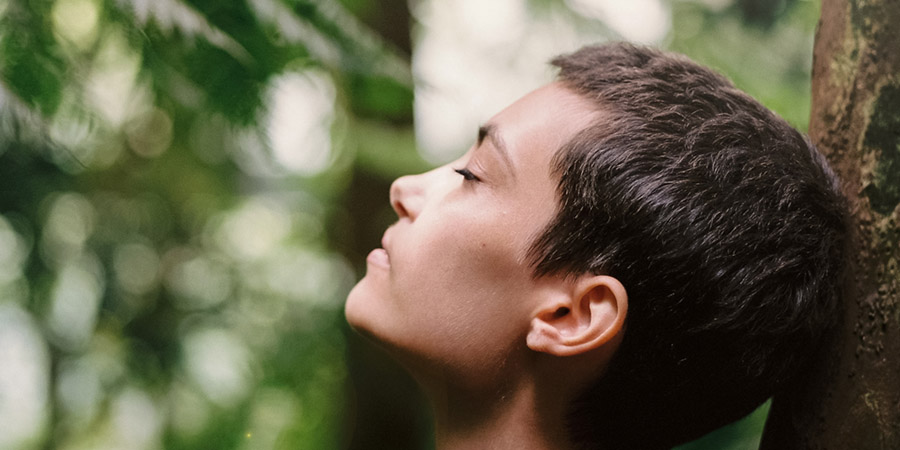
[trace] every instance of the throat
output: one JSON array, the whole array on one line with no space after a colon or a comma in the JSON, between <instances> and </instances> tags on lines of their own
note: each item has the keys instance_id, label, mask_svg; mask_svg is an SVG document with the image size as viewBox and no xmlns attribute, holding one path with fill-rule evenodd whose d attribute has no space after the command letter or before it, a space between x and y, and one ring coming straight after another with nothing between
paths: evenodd
<instances>
[{"instance_id":1,"label":"throat","mask_svg":"<svg viewBox=\"0 0 900 450\"><path fill-rule=\"evenodd\" d=\"M572 448L565 431L564 414L566 406L562 399L542 399L532 387L527 385L489 395L468 395L448 389L441 393L429 392L434 412L437 450L453 450L479 448L529 450L563 450Z\"/></svg>"}]
</instances>

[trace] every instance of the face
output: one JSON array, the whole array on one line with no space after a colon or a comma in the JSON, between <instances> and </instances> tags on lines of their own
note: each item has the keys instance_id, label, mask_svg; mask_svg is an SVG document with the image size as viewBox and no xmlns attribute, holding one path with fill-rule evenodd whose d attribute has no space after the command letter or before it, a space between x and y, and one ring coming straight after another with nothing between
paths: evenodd
<instances>
[{"instance_id":1,"label":"face","mask_svg":"<svg viewBox=\"0 0 900 450\"><path fill-rule=\"evenodd\" d=\"M462 158L426 173L398 178L391 187L390 201L399 218L383 235L383 248L372 250L367 259L367 273L348 296L345 310L348 321L356 329L380 342L403 362L441 372L450 377L489 377L499 375L510 355L525 348L525 336L538 300L550 285L546 279L534 279L527 255L531 242L540 235L557 211L556 179L551 175L551 160L556 150L597 117L593 105L555 82L530 93L492 118L479 130L477 142Z\"/></svg>"}]
</instances>

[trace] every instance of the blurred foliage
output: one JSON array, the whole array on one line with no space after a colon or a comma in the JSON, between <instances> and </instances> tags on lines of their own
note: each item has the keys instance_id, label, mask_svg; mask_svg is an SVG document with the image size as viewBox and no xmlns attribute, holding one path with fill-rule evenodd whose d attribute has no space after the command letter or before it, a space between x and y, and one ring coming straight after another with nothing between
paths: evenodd
<instances>
[{"instance_id":1,"label":"blurred foliage","mask_svg":"<svg viewBox=\"0 0 900 450\"><path fill-rule=\"evenodd\" d=\"M362 270L362 255L379 242L382 231L392 220L386 190L395 176L428 168L415 150L409 23L414 20L404 0L325 0L0 0L0 394L0 448L169 448L173 449L418 448L429 445L429 420L408 376L346 329L341 311L344 296ZM811 1L741 2L671 1L673 27L666 44L724 72L740 86L801 128L806 128L812 29L819 11ZM685 448L749 448L765 416L765 407L749 418Z\"/></svg>"},{"instance_id":2,"label":"blurred foliage","mask_svg":"<svg viewBox=\"0 0 900 450\"><path fill-rule=\"evenodd\" d=\"M324 1L57 0L0 2L0 222L10 239L0 241L0 254L16 253L18 272L0 281L3 304L27 313L42 339L24 343L22 351L37 354L46 347L49 358L12 362L5 393L30 366L51 376L33 389L50 393L43 415L19 420L32 434L0 438L1 448L338 448L344 440L347 376L345 328L340 307L356 273L339 250L352 255L356 222L370 219L351 215L346 197L359 161L403 160L402 170L418 170L411 136L412 88L408 57L388 46L341 5ZM291 113L313 110L305 101L317 102L315 122L326 143L307 154L314 167L278 153L276 133L293 128ZM397 171L377 170L370 175L383 191ZM277 99L298 90L286 113L278 113ZM365 130L376 130L382 144L369 151Z\"/></svg>"}]
</instances>

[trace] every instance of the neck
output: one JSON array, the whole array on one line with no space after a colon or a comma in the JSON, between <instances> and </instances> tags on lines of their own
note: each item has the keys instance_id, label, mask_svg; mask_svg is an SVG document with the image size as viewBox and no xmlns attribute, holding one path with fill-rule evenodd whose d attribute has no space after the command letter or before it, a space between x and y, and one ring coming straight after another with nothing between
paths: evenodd
<instances>
[{"instance_id":1,"label":"neck","mask_svg":"<svg viewBox=\"0 0 900 450\"><path fill-rule=\"evenodd\" d=\"M562 396L541 396L531 383L523 382L518 385L498 390L488 394L465 392L446 384L441 387L432 385L432 389L428 389L434 410L435 420L436 446L438 450L451 450L479 448L529 450L562 450L570 447L565 431L564 422L565 403Z\"/></svg>"}]
</instances>

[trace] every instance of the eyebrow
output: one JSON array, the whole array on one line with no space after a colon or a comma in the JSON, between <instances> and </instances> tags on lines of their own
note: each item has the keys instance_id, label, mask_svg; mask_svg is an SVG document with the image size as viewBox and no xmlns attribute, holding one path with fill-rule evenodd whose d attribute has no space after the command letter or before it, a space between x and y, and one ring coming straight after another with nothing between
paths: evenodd
<instances>
[{"instance_id":1,"label":"eyebrow","mask_svg":"<svg viewBox=\"0 0 900 450\"><path fill-rule=\"evenodd\" d=\"M505 143L496 125L491 123L490 123L479 126L477 142L479 148L486 139L491 139L494 148L508 167L511 173L515 176L515 172Z\"/></svg>"}]
</instances>

